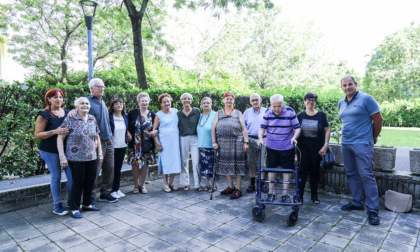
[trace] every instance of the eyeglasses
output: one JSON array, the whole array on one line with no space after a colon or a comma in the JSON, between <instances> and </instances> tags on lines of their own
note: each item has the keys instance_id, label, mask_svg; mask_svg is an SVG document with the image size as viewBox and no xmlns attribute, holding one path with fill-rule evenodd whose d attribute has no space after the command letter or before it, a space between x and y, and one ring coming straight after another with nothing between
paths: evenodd
<instances>
[{"instance_id":1,"label":"eyeglasses","mask_svg":"<svg viewBox=\"0 0 420 252\"><path fill-rule=\"evenodd\" d=\"M316 103L316 100L314 99L308 99L307 101L312 103Z\"/></svg>"},{"instance_id":2,"label":"eyeglasses","mask_svg":"<svg viewBox=\"0 0 420 252\"><path fill-rule=\"evenodd\" d=\"M95 85L94 87L98 88L99 89L105 89L105 86L101 86Z\"/></svg>"},{"instance_id":3,"label":"eyeglasses","mask_svg":"<svg viewBox=\"0 0 420 252\"><path fill-rule=\"evenodd\" d=\"M251 102L255 102L259 101L259 99L252 99Z\"/></svg>"}]
</instances>

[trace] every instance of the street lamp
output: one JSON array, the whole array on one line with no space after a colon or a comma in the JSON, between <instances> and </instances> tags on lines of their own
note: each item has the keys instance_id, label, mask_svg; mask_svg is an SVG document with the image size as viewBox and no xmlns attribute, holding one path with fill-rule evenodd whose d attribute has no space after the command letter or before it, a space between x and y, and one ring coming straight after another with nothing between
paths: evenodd
<instances>
[{"instance_id":1,"label":"street lamp","mask_svg":"<svg viewBox=\"0 0 420 252\"><path fill-rule=\"evenodd\" d=\"M92 49L92 32L93 22L95 15L97 4L96 2L88 0L81 0L80 3L82 7L83 13L85 18L85 22L88 32L88 47L89 73L88 78L89 76L89 82L93 77L93 70Z\"/></svg>"}]
</instances>

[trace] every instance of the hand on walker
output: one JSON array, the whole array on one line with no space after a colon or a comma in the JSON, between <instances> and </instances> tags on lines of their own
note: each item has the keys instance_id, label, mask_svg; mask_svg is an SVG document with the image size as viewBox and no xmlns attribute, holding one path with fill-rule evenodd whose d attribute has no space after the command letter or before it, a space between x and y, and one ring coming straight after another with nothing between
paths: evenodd
<instances>
[{"instance_id":1,"label":"hand on walker","mask_svg":"<svg viewBox=\"0 0 420 252\"><path fill-rule=\"evenodd\" d=\"M298 141L294 138L291 139L291 144L293 145L297 145Z\"/></svg>"},{"instance_id":2,"label":"hand on walker","mask_svg":"<svg viewBox=\"0 0 420 252\"><path fill-rule=\"evenodd\" d=\"M263 142L264 144L263 140L258 140L257 144L259 148L260 147L263 145Z\"/></svg>"}]
</instances>

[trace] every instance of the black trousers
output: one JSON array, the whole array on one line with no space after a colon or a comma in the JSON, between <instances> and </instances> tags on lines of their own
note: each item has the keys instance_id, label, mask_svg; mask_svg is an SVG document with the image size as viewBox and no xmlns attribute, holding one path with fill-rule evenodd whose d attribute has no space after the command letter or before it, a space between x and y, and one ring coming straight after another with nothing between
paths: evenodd
<instances>
[{"instance_id":1,"label":"black trousers","mask_svg":"<svg viewBox=\"0 0 420 252\"><path fill-rule=\"evenodd\" d=\"M87 206L91 204L91 195L96 176L97 164L97 160L91 160L93 161L78 162L68 161L72 174L73 182L71 192L70 206L70 210L79 210L80 206L82 191L83 193L83 205Z\"/></svg>"},{"instance_id":2,"label":"black trousers","mask_svg":"<svg viewBox=\"0 0 420 252\"><path fill-rule=\"evenodd\" d=\"M314 142L310 144L299 144L298 146L301 152L300 166L299 171L299 193L300 197L303 197L305 187L308 175L310 176L310 184L311 194L313 195L317 194L318 185L319 181L320 173L320 164L322 157L318 154L319 150L324 146L324 142L320 143Z\"/></svg>"},{"instance_id":3,"label":"black trousers","mask_svg":"<svg viewBox=\"0 0 420 252\"><path fill-rule=\"evenodd\" d=\"M125 155L126 147L122 148L114 148L114 177L113 184L111 192L115 192L119 190L120 186L121 171Z\"/></svg>"}]
</instances>

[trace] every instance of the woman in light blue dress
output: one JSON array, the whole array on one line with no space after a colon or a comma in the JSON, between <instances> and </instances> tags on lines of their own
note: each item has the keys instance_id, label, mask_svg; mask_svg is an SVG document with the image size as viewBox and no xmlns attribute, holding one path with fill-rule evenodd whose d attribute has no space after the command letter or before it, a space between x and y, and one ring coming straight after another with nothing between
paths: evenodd
<instances>
[{"instance_id":1,"label":"woman in light blue dress","mask_svg":"<svg viewBox=\"0 0 420 252\"><path fill-rule=\"evenodd\" d=\"M159 165L159 172L163 172L164 188L165 193L170 191L179 189L173 185L174 175L181 172L181 161L179 135L177 109L171 107L172 98L169 94L165 93L158 97L158 102L162 105L162 110L157 113L155 119L153 128L154 130L154 136L158 131L158 137L155 138L156 147L159 153L158 163Z\"/></svg>"}]
</instances>

